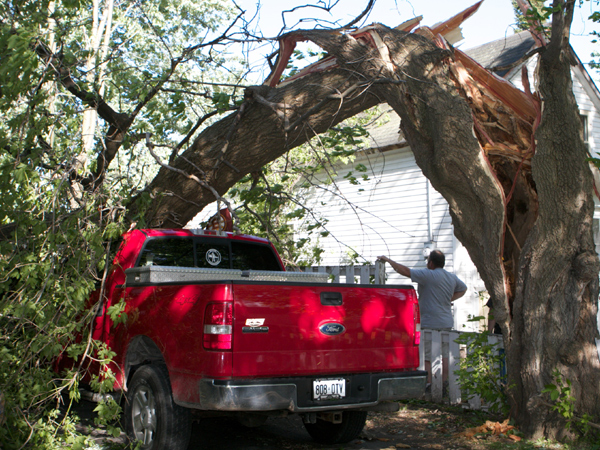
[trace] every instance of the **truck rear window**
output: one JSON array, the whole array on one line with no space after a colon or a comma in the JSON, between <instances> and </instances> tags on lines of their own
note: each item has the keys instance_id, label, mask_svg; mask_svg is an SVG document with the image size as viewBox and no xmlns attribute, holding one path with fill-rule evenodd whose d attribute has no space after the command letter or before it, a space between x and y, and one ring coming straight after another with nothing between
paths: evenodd
<instances>
[{"instance_id":1,"label":"truck rear window","mask_svg":"<svg viewBox=\"0 0 600 450\"><path fill-rule=\"evenodd\" d=\"M255 270L282 271L278 261L270 247L263 245L257 245L241 242L232 242L232 263L234 269L247 270Z\"/></svg>"},{"instance_id":2,"label":"truck rear window","mask_svg":"<svg viewBox=\"0 0 600 450\"><path fill-rule=\"evenodd\" d=\"M141 254L138 266L164 266L187 267L194 267L194 254L193 241L189 239L172 237L148 240Z\"/></svg>"},{"instance_id":3,"label":"truck rear window","mask_svg":"<svg viewBox=\"0 0 600 450\"><path fill-rule=\"evenodd\" d=\"M151 238L145 244L140 256L137 266L153 266L191 267L250 270L282 271L278 259L270 246L245 242L218 240L210 240L176 237L166 237L164 238Z\"/></svg>"}]
</instances>

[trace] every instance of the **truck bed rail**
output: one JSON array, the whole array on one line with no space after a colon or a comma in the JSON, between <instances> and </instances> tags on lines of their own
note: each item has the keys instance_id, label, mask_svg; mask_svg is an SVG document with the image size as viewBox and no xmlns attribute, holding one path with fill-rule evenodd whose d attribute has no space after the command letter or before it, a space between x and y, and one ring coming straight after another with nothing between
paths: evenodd
<instances>
[{"instance_id":1,"label":"truck bed rail","mask_svg":"<svg viewBox=\"0 0 600 450\"><path fill-rule=\"evenodd\" d=\"M146 266L126 269L126 286L131 286L147 284L191 283L198 282L232 280L230 281L255 281L278 282L327 283L329 278L328 273L316 273L248 270L224 269L174 267L156 266Z\"/></svg>"}]
</instances>

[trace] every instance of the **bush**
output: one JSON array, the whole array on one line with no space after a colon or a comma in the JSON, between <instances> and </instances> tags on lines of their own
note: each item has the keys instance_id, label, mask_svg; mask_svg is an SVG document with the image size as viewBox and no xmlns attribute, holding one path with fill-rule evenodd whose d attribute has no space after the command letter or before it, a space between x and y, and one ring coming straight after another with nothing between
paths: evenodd
<instances>
[{"instance_id":1,"label":"bush","mask_svg":"<svg viewBox=\"0 0 600 450\"><path fill-rule=\"evenodd\" d=\"M464 332L455 342L466 346L466 356L460 360L460 368L457 372L462 389L468 400L478 395L488 407L491 412L498 413L508 413L508 399L506 395L506 387L505 363L503 350L499 348L498 344L489 342L487 333ZM471 319L479 321L481 317Z\"/></svg>"}]
</instances>

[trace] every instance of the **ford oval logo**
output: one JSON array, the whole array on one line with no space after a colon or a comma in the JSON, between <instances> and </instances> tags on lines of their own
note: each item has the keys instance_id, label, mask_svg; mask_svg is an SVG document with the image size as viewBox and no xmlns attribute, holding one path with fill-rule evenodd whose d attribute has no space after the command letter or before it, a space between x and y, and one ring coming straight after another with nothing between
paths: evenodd
<instances>
[{"instance_id":1,"label":"ford oval logo","mask_svg":"<svg viewBox=\"0 0 600 450\"><path fill-rule=\"evenodd\" d=\"M325 324L324 324L319 327L319 331L324 334L330 336L339 335L345 332L345 328L342 324L336 323L327 323Z\"/></svg>"}]
</instances>

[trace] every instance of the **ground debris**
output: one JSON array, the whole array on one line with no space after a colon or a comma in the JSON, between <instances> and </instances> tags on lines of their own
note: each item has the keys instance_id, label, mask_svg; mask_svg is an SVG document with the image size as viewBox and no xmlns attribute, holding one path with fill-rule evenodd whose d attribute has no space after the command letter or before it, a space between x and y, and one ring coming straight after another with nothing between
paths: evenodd
<instances>
[{"instance_id":1,"label":"ground debris","mask_svg":"<svg viewBox=\"0 0 600 450\"><path fill-rule=\"evenodd\" d=\"M503 423L499 422L487 421L483 425L466 429L465 431L455 434L456 437L464 437L468 439L473 439L476 435L487 434L496 436L505 435L514 441L520 441L521 438L513 434L516 428L508 423L510 419L506 419Z\"/></svg>"}]
</instances>

